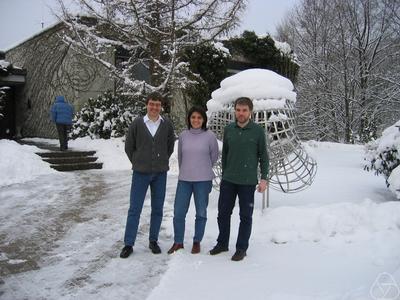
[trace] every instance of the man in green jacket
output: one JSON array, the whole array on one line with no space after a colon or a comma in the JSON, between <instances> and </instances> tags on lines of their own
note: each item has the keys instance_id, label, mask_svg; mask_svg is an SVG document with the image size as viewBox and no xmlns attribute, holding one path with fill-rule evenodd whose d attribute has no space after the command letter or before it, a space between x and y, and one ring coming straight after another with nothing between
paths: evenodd
<instances>
[{"instance_id":1,"label":"man in green jacket","mask_svg":"<svg viewBox=\"0 0 400 300\"><path fill-rule=\"evenodd\" d=\"M266 138L264 129L250 119L252 114L253 106L251 99L244 97L236 99L234 106L236 122L230 124L225 127L224 132L222 156L222 178L220 186L220 192L218 204L218 220L219 234L216 246L209 252L212 256L228 250L230 231L230 226L231 216L237 195L239 199L240 217L240 223L236 246L236 251L232 258L233 261L240 261L246 256L252 225L252 218L254 203L254 192L258 182L258 191L262 193L266 190L267 186L269 163L266 142ZM260 166L261 174L261 179L259 183L257 177L258 166Z\"/></svg>"}]
</instances>

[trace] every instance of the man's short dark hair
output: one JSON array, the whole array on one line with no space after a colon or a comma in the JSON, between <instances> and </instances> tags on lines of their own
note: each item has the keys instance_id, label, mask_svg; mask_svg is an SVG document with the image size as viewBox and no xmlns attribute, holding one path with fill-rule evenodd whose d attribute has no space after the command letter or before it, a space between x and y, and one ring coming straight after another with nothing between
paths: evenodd
<instances>
[{"instance_id":1,"label":"man's short dark hair","mask_svg":"<svg viewBox=\"0 0 400 300\"><path fill-rule=\"evenodd\" d=\"M154 101L158 101L162 103L163 105L164 101L163 96L158 92L153 92L149 94L146 98L146 106L150 100Z\"/></svg>"},{"instance_id":2,"label":"man's short dark hair","mask_svg":"<svg viewBox=\"0 0 400 300\"><path fill-rule=\"evenodd\" d=\"M251 99L247 97L241 97L237 99L236 99L234 103L234 107L236 110L236 106L239 105L248 106L250 111L253 111L253 103Z\"/></svg>"}]
</instances>

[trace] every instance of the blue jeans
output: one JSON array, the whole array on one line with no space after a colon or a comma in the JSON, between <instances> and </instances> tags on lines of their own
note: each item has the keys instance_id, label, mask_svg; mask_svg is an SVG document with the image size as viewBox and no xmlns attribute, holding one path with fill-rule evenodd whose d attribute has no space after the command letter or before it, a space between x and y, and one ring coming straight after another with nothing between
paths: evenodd
<instances>
[{"instance_id":1,"label":"blue jeans","mask_svg":"<svg viewBox=\"0 0 400 300\"><path fill-rule=\"evenodd\" d=\"M194 195L194 199L196 211L195 228L195 234L193 240L195 242L201 242L203 237L207 220L207 209L209 197L209 193L211 192L212 185L212 181L201 181L197 182L183 181L179 180L178 182L175 199L173 224L174 226L174 242L176 243L183 244L185 227L185 220L192 194Z\"/></svg>"},{"instance_id":2,"label":"blue jeans","mask_svg":"<svg viewBox=\"0 0 400 300\"><path fill-rule=\"evenodd\" d=\"M157 242L163 215L163 209L165 196L167 172L153 173L146 173L134 171L132 177L132 182L130 196L130 205L127 218L124 241L125 245L134 246L138 229L139 221L144 201L149 185L151 190L151 214L149 240Z\"/></svg>"},{"instance_id":3,"label":"blue jeans","mask_svg":"<svg viewBox=\"0 0 400 300\"><path fill-rule=\"evenodd\" d=\"M255 185L241 185L222 180L220 186L220 192L218 204L218 224L219 230L218 243L224 247L228 247L229 243L231 215L235 205L237 195L239 199L240 217L240 223L236 246L236 250L247 250L252 227L252 218L254 203L254 199Z\"/></svg>"}]
</instances>

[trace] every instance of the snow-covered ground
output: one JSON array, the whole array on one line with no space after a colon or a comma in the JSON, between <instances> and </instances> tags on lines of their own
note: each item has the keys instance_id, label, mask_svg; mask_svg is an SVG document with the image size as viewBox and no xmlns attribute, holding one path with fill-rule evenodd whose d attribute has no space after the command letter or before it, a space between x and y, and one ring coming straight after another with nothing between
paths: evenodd
<instances>
[{"instance_id":1,"label":"snow-covered ground","mask_svg":"<svg viewBox=\"0 0 400 300\"><path fill-rule=\"evenodd\" d=\"M0 299L245 299L291 300L320 299L399 299L400 269L400 203L386 187L383 179L363 170L363 148L358 146L324 143L309 143L308 148L312 148L318 164L318 170L314 185L301 193L285 194L272 190L270 194L271 207L261 213L261 195L257 193L252 235L247 257L242 262L233 262L229 259L233 253L238 227L238 209L233 213L230 251L214 257L207 254L214 244L218 233L216 220L218 192L213 190L210 196L209 217L201 253L197 255L190 254L191 240L194 228L194 210L192 204L187 219L185 249L170 256L165 253L173 242L172 232L173 203L177 179L176 157L172 159L172 170L169 174L165 210L160 239L163 255L153 255L147 247L149 212L149 201L145 202L138 239L133 255L124 260L119 258L128 206L131 176L130 165L124 156L122 140L110 141L77 140L70 143L72 148L98 150L99 159L105 163L105 169L70 173L44 172L19 181L17 175L13 184L0 184ZM1 144L1 148L16 147L13 151L35 151L31 149ZM0 174L7 171L4 158L0 163ZM29 154L23 158L29 161Z\"/></svg>"}]
</instances>

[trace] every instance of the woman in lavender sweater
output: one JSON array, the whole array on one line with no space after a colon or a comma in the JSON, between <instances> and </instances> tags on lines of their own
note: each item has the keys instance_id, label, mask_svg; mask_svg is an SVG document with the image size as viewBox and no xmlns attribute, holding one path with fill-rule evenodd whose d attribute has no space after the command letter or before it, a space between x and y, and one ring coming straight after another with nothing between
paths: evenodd
<instances>
[{"instance_id":1,"label":"woman in lavender sweater","mask_svg":"<svg viewBox=\"0 0 400 300\"><path fill-rule=\"evenodd\" d=\"M203 237L207 219L207 210L209 194L212 188L212 180L214 176L212 168L218 158L218 144L214 133L206 129L207 117L203 108L199 107L192 107L189 112L187 117L188 129L182 132L179 137L178 148L179 176L175 199L173 224L174 226L174 245L169 249L168 254L171 254L178 250L183 248L186 215L189 207L192 194L193 194L196 211L195 228L195 232L193 240L193 245L191 253L195 254L200 252L200 243Z\"/></svg>"}]
</instances>

